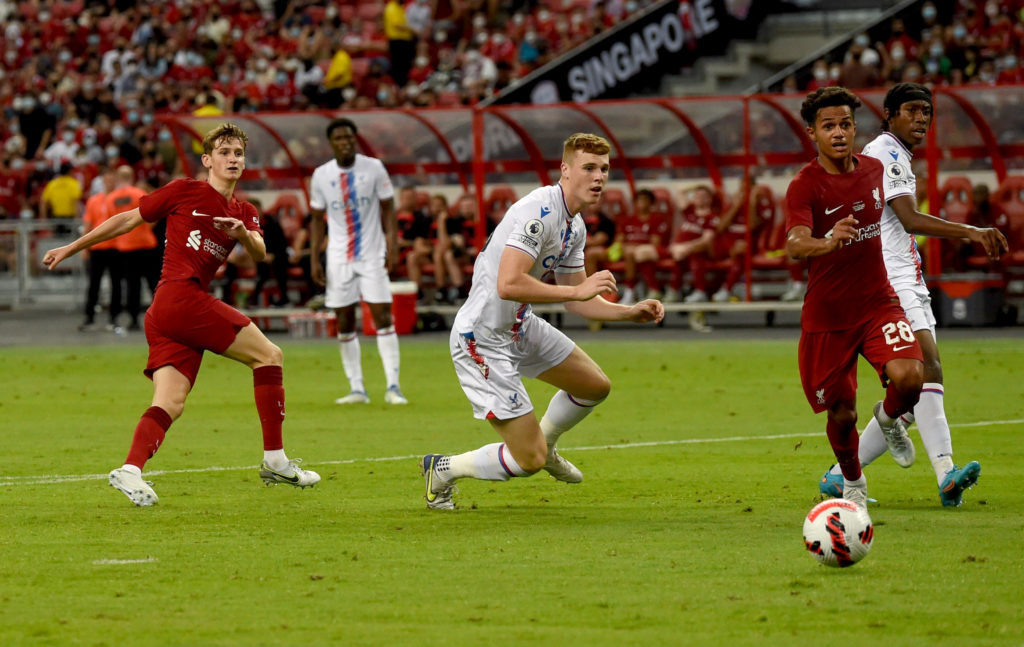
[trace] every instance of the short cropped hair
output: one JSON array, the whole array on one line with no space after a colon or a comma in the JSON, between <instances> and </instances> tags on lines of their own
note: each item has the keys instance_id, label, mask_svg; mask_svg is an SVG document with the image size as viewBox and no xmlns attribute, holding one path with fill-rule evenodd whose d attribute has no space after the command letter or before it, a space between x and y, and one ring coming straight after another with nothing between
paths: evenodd
<instances>
[{"instance_id":1,"label":"short cropped hair","mask_svg":"<svg viewBox=\"0 0 1024 647\"><path fill-rule=\"evenodd\" d=\"M820 109L828 107L849 106L852 112L862 105L859 99L848 89L838 86L831 86L818 89L808 95L801 105L800 114L808 126L813 126Z\"/></svg>"},{"instance_id":2,"label":"short cropped hair","mask_svg":"<svg viewBox=\"0 0 1024 647\"><path fill-rule=\"evenodd\" d=\"M202 142L203 148L205 154L211 154L216 146L217 142L223 139L238 139L242 144L243 150L247 148L248 138L245 132L239 126L229 123L223 123L207 133Z\"/></svg>"},{"instance_id":3,"label":"short cropped hair","mask_svg":"<svg viewBox=\"0 0 1024 647\"><path fill-rule=\"evenodd\" d=\"M634 201L638 200L641 197L647 197L649 201L653 204L655 201L655 196L652 190L644 188L646 189L639 189L636 193L634 197Z\"/></svg>"},{"instance_id":4,"label":"short cropped hair","mask_svg":"<svg viewBox=\"0 0 1024 647\"><path fill-rule=\"evenodd\" d=\"M347 118L336 118L329 123L326 128L326 133L328 140L334 131L340 128L349 128L353 134L357 134L358 132L357 128L354 122Z\"/></svg>"},{"instance_id":5,"label":"short cropped hair","mask_svg":"<svg viewBox=\"0 0 1024 647\"><path fill-rule=\"evenodd\" d=\"M611 149L610 143L605 138L589 133L576 133L569 136L565 141L563 145L563 161L568 161L571 155L578 151L588 153L599 155L605 155L610 153Z\"/></svg>"}]
</instances>

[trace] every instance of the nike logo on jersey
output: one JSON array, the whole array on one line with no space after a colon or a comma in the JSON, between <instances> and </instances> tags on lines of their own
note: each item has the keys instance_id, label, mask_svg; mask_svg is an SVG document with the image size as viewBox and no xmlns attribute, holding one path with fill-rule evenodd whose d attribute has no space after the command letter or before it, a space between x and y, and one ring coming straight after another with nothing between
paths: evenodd
<instances>
[{"instance_id":1,"label":"nike logo on jersey","mask_svg":"<svg viewBox=\"0 0 1024 647\"><path fill-rule=\"evenodd\" d=\"M910 344L906 345L893 347L893 351L896 352L907 349L913 347L913 344Z\"/></svg>"},{"instance_id":2,"label":"nike logo on jersey","mask_svg":"<svg viewBox=\"0 0 1024 647\"><path fill-rule=\"evenodd\" d=\"M894 160L894 161L898 161L898 152L894 151L889 151L889 153Z\"/></svg>"},{"instance_id":3,"label":"nike logo on jersey","mask_svg":"<svg viewBox=\"0 0 1024 647\"><path fill-rule=\"evenodd\" d=\"M193 210L192 215L192 216L199 217L213 217L208 214L206 214L196 211L198 210Z\"/></svg>"},{"instance_id":4,"label":"nike logo on jersey","mask_svg":"<svg viewBox=\"0 0 1024 647\"><path fill-rule=\"evenodd\" d=\"M838 206L830 209L828 208L825 209L825 215L829 215L840 209L845 205L842 204Z\"/></svg>"}]
</instances>

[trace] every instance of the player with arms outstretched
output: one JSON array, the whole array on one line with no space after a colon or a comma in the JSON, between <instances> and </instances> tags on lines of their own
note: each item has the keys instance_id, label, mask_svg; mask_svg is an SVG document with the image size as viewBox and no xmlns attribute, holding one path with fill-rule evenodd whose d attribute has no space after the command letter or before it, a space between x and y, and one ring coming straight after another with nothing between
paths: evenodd
<instances>
[{"instance_id":1,"label":"player with arms outstretched","mask_svg":"<svg viewBox=\"0 0 1024 647\"><path fill-rule=\"evenodd\" d=\"M881 257L880 221L884 205L881 162L852 152L856 131L854 112L861 102L844 87L827 87L809 94L800 108L809 136L818 147L818 157L801 169L787 190L787 253L796 260L808 259L808 286L801 317L801 335L798 354L801 378L805 394L815 414L827 410L826 432L844 478L843 497L867 508L866 483L858 457L856 398L857 355L863 355L877 371L886 390L886 397L874 410L886 425L912 408L918 399L923 379L923 358L918 344L886 276Z\"/></svg>"},{"instance_id":2,"label":"player with arms outstretched","mask_svg":"<svg viewBox=\"0 0 1024 647\"><path fill-rule=\"evenodd\" d=\"M283 448L282 425L285 413L281 350L247 317L208 293L209 283L237 240L257 262L266 254L255 207L234 197L234 189L244 169L247 137L239 127L225 123L211 131L203 140L202 162L208 173L208 180L179 179L140 199L138 207L114 216L69 245L48 251L42 261L51 271L65 259L101 241L112 239L145 223L167 218L166 243L161 281L144 321L149 353L145 374L153 380L154 390L152 405L139 420L124 467L111 471L108 482L138 506L150 506L159 500L150 483L142 479L142 468L161 446L168 428L183 412L185 401L196 379L206 349L242 363L252 368L256 406L263 432L264 458L258 474L268 484L284 483L305 488L321 481L318 473L299 468L300 459L288 460Z\"/></svg>"},{"instance_id":3,"label":"player with arms outstretched","mask_svg":"<svg viewBox=\"0 0 1024 647\"><path fill-rule=\"evenodd\" d=\"M610 381L597 364L562 332L532 313L531 303L564 303L568 311L596 321L659 322L665 314L659 301L647 300L628 306L608 302L599 295L616 292L613 274L603 270L587 276L583 266L586 228L579 212L597 203L608 179L610 144L602 137L578 132L564 142L560 182L536 189L510 207L477 258L469 297L456 316L449 341L457 375L478 419L487 420L503 440L460 455L427 454L421 461L429 509L453 509L452 490L456 479L467 478L496 481L529 476L545 468L555 479L573 484L582 481L582 472L559 455L555 447L559 437L586 417L610 392ZM536 378L558 387L543 418L538 422L522 377Z\"/></svg>"},{"instance_id":4,"label":"player with arms outstretched","mask_svg":"<svg viewBox=\"0 0 1024 647\"><path fill-rule=\"evenodd\" d=\"M883 102L883 132L864 148L863 154L879 160L883 164L886 201L881 220L882 253L889 281L896 293L924 356L924 382L919 402L913 409L889 425L882 425L877 415L868 422L859 441L859 456L862 467L867 465L889 450L899 465L909 467L915 460L914 446L905 429L916 418L920 435L936 475L941 503L945 506L960 506L964 489L974 486L980 474L980 463L971 460L961 468L953 464L951 434L945 415L943 377L935 335L935 321L914 234L920 233L939 237L964 238L983 246L990 258L997 260L1001 251L1007 250L1007 240L994 228L985 229L938 219L918 212L915 198L916 180L911 165L913 150L923 144L933 116L933 93L925 86L914 83L899 83L889 90ZM834 466L821 479L819 487L823 494L837 496L841 493L842 479L838 466Z\"/></svg>"}]
</instances>

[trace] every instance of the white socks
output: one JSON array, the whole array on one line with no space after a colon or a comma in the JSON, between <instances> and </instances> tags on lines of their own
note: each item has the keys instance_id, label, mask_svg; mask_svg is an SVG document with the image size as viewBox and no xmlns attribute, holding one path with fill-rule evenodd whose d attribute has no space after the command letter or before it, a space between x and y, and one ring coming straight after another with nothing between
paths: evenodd
<instances>
[{"instance_id":1,"label":"white socks","mask_svg":"<svg viewBox=\"0 0 1024 647\"><path fill-rule=\"evenodd\" d=\"M288 464L288 459L283 449L277 450L264 450L264 460L271 469L278 470L284 469Z\"/></svg>"},{"instance_id":2,"label":"white socks","mask_svg":"<svg viewBox=\"0 0 1024 647\"><path fill-rule=\"evenodd\" d=\"M351 391L365 392L361 365L360 346L358 336L356 332L349 333L339 333L337 337L339 342L340 354L345 374L349 381Z\"/></svg>"},{"instance_id":3,"label":"white socks","mask_svg":"<svg viewBox=\"0 0 1024 647\"><path fill-rule=\"evenodd\" d=\"M460 478L468 477L482 480L499 481L506 481L513 477L530 476L517 463L504 443L493 443L472 451L447 457L447 463L443 457L436 468L439 475L450 481Z\"/></svg>"},{"instance_id":4,"label":"white socks","mask_svg":"<svg viewBox=\"0 0 1024 647\"><path fill-rule=\"evenodd\" d=\"M551 399L548 408L540 422L541 429L544 434L549 449L555 446L560 435L573 427L585 418L601 400L593 401L575 398L563 390L559 390Z\"/></svg>"},{"instance_id":5,"label":"white socks","mask_svg":"<svg viewBox=\"0 0 1024 647\"><path fill-rule=\"evenodd\" d=\"M357 332L338 334L339 349L344 371L350 383L351 391L365 392L361 362L361 348ZM400 356L398 338L393 325L378 331L377 338L377 347L381 357L388 388L399 385Z\"/></svg>"},{"instance_id":6,"label":"white socks","mask_svg":"<svg viewBox=\"0 0 1024 647\"><path fill-rule=\"evenodd\" d=\"M916 421L921 440L931 462L937 481L940 485L946 473L953 468L951 434L944 410L944 389L941 383L924 383L919 400L912 413L904 414L902 418L907 427ZM872 415L859 440L859 458L863 468L888 451L887 445L876 418ZM832 473L838 473L838 466Z\"/></svg>"},{"instance_id":7,"label":"white socks","mask_svg":"<svg viewBox=\"0 0 1024 647\"><path fill-rule=\"evenodd\" d=\"M378 330L376 339L384 370L388 388L399 385L399 375L400 361L398 337L393 326Z\"/></svg>"},{"instance_id":8,"label":"white socks","mask_svg":"<svg viewBox=\"0 0 1024 647\"><path fill-rule=\"evenodd\" d=\"M940 485L945 474L953 468L951 435L944 409L944 389L941 383L924 383L919 401L913 410L921 439L937 477L937 481Z\"/></svg>"}]
</instances>

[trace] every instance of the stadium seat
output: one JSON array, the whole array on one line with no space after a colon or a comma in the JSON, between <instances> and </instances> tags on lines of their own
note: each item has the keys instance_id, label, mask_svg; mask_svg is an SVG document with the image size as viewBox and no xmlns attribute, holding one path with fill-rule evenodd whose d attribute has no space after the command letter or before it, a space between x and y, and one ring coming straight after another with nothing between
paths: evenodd
<instances>
[{"instance_id":1,"label":"stadium seat","mask_svg":"<svg viewBox=\"0 0 1024 647\"><path fill-rule=\"evenodd\" d=\"M618 223L620 219L629 215L631 211L630 203L621 189L613 188L607 188L602 192L601 203L601 208L606 214L610 218Z\"/></svg>"},{"instance_id":2,"label":"stadium seat","mask_svg":"<svg viewBox=\"0 0 1024 647\"><path fill-rule=\"evenodd\" d=\"M942 200L939 212L940 217L952 222L967 223L973 208L973 201L972 186L970 180L963 176L952 176L946 180L940 188L940 193Z\"/></svg>"},{"instance_id":3,"label":"stadium seat","mask_svg":"<svg viewBox=\"0 0 1024 647\"><path fill-rule=\"evenodd\" d=\"M652 187L651 190L654 195L654 203L652 207L652 212L665 215L674 221L677 214L674 202L670 190L664 187Z\"/></svg>"},{"instance_id":4,"label":"stadium seat","mask_svg":"<svg viewBox=\"0 0 1024 647\"><path fill-rule=\"evenodd\" d=\"M1005 179L992 197L992 202L999 207L1006 218L1006 224L1004 232L1008 240L1010 251L1005 260L1005 264L1017 266L1024 265L1024 175L1013 175Z\"/></svg>"},{"instance_id":5,"label":"stadium seat","mask_svg":"<svg viewBox=\"0 0 1024 647\"><path fill-rule=\"evenodd\" d=\"M492 188L485 201L485 207L486 213L492 213L498 210L504 212L513 204L518 200L517 194L512 187L505 185L499 185Z\"/></svg>"}]
</instances>

